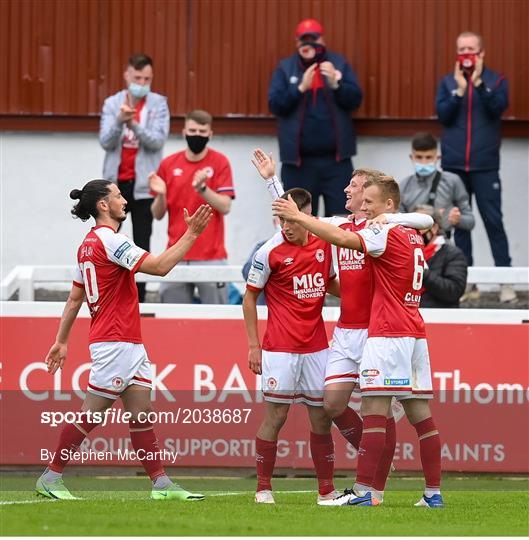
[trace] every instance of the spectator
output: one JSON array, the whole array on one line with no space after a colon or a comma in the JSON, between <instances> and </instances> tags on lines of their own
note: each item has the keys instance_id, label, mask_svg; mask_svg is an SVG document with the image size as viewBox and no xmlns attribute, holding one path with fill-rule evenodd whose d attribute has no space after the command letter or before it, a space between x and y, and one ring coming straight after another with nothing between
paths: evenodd
<instances>
[{"instance_id":1,"label":"spectator","mask_svg":"<svg viewBox=\"0 0 529 540\"><path fill-rule=\"evenodd\" d=\"M182 214L185 207L191 213L202 204L207 203L213 208L213 216L204 236L200 237L184 258L180 264L193 265L213 265L226 264L227 255L224 243L224 216L230 212L231 202L235 195L230 164L226 156L206 146L213 135L211 115L205 111L195 110L186 115L183 133L187 143L186 149L166 157L161 163L157 173L152 172L149 176L150 186L155 198L151 208L153 216L159 220L168 212L169 216L168 230L169 246L175 243L182 234ZM228 299L226 282L213 283L162 283L160 287L161 300L165 303L192 303L196 285L201 304L226 304Z\"/></svg>"},{"instance_id":2,"label":"spectator","mask_svg":"<svg viewBox=\"0 0 529 540\"><path fill-rule=\"evenodd\" d=\"M146 251L150 251L150 238L152 230L152 215L150 209L153 200L149 190L148 176L151 171L156 170L162 158L162 148L168 136L170 117L166 97L149 91L153 78L153 63L151 58L143 54L134 54L129 59L124 76L126 88L107 98L104 103L100 122L99 141L105 152L103 171L103 178L115 182L127 202L126 211L131 213L133 236L134 242ZM139 299L142 303L145 298L145 283L137 283Z\"/></svg>"},{"instance_id":3,"label":"spectator","mask_svg":"<svg viewBox=\"0 0 529 540\"><path fill-rule=\"evenodd\" d=\"M461 229L469 231L474 227L475 221L469 202L469 196L460 178L453 173L437 170L437 164L439 157L437 147L437 141L430 133L417 133L412 140L412 152L410 156L416 173L400 181L401 203L400 207L402 212L409 212L419 205L428 204L439 210L442 216L441 227L449 237L452 228Z\"/></svg>"},{"instance_id":4,"label":"spectator","mask_svg":"<svg viewBox=\"0 0 529 540\"><path fill-rule=\"evenodd\" d=\"M422 234L425 245L423 251L428 266L425 270L423 280L423 289L420 308L458 308L460 298L465 290L467 279L467 263L466 258L462 250L446 241L441 224L442 220L441 212L428 205L420 205L414 210L429 215L435 220L432 228Z\"/></svg>"},{"instance_id":5,"label":"spectator","mask_svg":"<svg viewBox=\"0 0 529 540\"><path fill-rule=\"evenodd\" d=\"M319 195L323 195L326 216L343 214L346 201L344 191L350 180L353 168L351 158L356 152L356 141L350 113L361 105L362 93L355 74L343 56L326 50L322 25L314 19L300 21L296 30L296 53L281 61L273 74L269 89L269 108L278 119L278 133L280 153L282 163L281 176L286 191L297 186L305 189L312 193L312 213L317 215Z\"/></svg>"},{"instance_id":6,"label":"spectator","mask_svg":"<svg viewBox=\"0 0 529 540\"><path fill-rule=\"evenodd\" d=\"M475 193L477 203L487 234L496 266L511 266L507 236L503 226L501 206L501 184L499 176L499 154L501 139L501 115L508 106L508 85L505 77L494 72L484 66L485 52L481 36L472 32L463 32L456 38L457 58L453 74L446 75L439 86L436 101L437 114L444 127L441 149L443 170L457 173L462 179L470 198ZM466 255L468 263L472 266L472 247L470 231L459 228L455 232L455 241ZM500 302L515 302L517 298L512 285L502 285L500 292Z\"/></svg>"}]
</instances>

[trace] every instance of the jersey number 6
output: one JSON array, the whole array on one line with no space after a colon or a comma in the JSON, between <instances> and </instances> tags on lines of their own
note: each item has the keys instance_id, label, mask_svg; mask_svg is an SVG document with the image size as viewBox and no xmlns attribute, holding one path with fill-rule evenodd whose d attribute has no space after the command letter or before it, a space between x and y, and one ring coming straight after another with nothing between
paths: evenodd
<instances>
[{"instance_id":1,"label":"jersey number 6","mask_svg":"<svg viewBox=\"0 0 529 540\"><path fill-rule=\"evenodd\" d=\"M413 285L412 283L413 289L419 291L422 287L424 272L425 261L423 252L422 248L415 248L414 253L414 264Z\"/></svg>"}]
</instances>

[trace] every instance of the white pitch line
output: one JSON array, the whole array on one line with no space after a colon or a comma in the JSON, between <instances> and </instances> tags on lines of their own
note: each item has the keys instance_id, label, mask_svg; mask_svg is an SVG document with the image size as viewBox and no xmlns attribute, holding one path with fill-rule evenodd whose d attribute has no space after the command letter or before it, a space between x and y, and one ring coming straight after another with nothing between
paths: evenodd
<instances>
[{"instance_id":1,"label":"white pitch line","mask_svg":"<svg viewBox=\"0 0 529 540\"><path fill-rule=\"evenodd\" d=\"M0 501L0 505L25 504L30 504L43 503L54 502L51 500L46 500L42 499L44 500L27 500L7 501Z\"/></svg>"}]
</instances>

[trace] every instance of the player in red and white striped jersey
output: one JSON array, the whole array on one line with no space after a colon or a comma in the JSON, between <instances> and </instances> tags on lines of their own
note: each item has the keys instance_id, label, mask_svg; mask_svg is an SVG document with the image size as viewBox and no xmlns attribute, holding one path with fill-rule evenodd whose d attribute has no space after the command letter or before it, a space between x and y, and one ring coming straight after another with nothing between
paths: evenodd
<instances>
[{"instance_id":1,"label":"player in red and white striped jersey","mask_svg":"<svg viewBox=\"0 0 529 540\"><path fill-rule=\"evenodd\" d=\"M255 500L259 503L274 503L271 481L276 458L278 433L286 420L290 404L300 402L307 405L311 427L310 446L318 480L318 500L335 497L333 480L334 464L334 446L330 432L331 422L323 409L323 382L328 351L328 342L322 315L322 308L326 292L338 294L332 260L331 246L297 225L281 220L282 229L255 253L247 281L247 289L244 297L243 308L249 347L249 367L253 372L262 376L262 387L266 404L265 417L258 431L256 439L257 487ZM261 345L257 324L257 300L263 289L268 308L267 328ZM300 211L311 213L311 194L304 189L296 188L286 193L291 195Z\"/></svg>"},{"instance_id":2,"label":"player in red and white striped jersey","mask_svg":"<svg viewBox=\"0 0 529 540\"><path fill-rule=\"evenodd\" d=\"M424 269L423 240L416 230L392 223L381 226L372 226L356 233L344 230L300 213L292 201L278 199L272 204L275 214L301 225L321 238L338 246L361 251L370 255L374 274L374 296L367 341L360 364L361 378L363 428L355 487L336 500L322 502L334 505L370 505L379 503L372 495L373 479L384 448L387 417L393 396L401 400L408 418L417 431L426 483L425 492L418 506L438 507L443 505L440 489L440 438L432 418L428 400L433 396L428 349L426 344L424 323L419 312L420 294ZM395 212L400 202L399 186L392 177L373 178L365 183L362 208L369 219L379 217L383 224L387 215Z\"/></svg>"},{"instance_id":3,"label":"player in red and white striped jersey","mask_svg":"<svg viewBox=\"0 0 529 540\"><path fill-rule=\"evenodd\" d=\"M165 473L160 457L158 442L152 424L138 415L152 411L150 400L151 385L151 366L142 342L140 323L138 293L133 275L137 272L164 276L183 258L210 221L212 212L208 205L203 205L190 217L184 210L184 219L188 227L179 241L159 256L154 256L135 245L133 241L117 231L121 222L126 219L126 201L115 184L105 180L94 180L87 183L82 190L72 190L70 197L78 201L71 213L85 222L92 216L97 224L86 236L77 253L78 266L70 294L61 319L56 340L46 358L47 369L52 374L65 365L68 337L85 297L90 310L91 320L89 338L92 363L86 396L82 408L83 412L100 413L111 407L118 396L122 399L125 409L132 414L129 425L132 445L137 454L146 456L141 462L153 482L152 499L202 500L203 495L190 493L171 482ZM39 494L56 499L75 499L63 484L62 473L72 453L99 423L84 414L82 421L65 425L61 433L58 447L47 469L37 481L36 489Z\"/></svg>"}]
</instances>

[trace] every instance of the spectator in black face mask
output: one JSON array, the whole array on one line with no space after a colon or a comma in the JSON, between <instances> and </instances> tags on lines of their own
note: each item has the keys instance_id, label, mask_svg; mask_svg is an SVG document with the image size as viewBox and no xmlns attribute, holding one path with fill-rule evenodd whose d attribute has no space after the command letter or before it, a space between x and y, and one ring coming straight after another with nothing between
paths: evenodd
<instances>
[{"instance_id":1,"label":"spectator in black face mask","mask_svg":"<svg viewBox=\"0 0 529 540\"><path fill-rule=\"evenodd\" d=\"M278 136L282 166L281 177L285 190L300 186L312 193L312 212L317 215L319 195L323 195L326 216L343 214L346 201L344 191L350 180L353 169L351 157L356 154L356 141L350 113L361 105L362 93L355 74L343 56L326 50L322 25L314 19L300 21L296 30L296 53L280 62L273 74L269 89L269 108L278 120Z\"/></svg>"},{"instance_id":2,"label":"spectator in black face mask","mask_svg":"<svg viewBox=\"0 0 529 540\"><path fill-rule=\"evenodd\" d=\"M157 172L152 172L149 176L150 188L155 198L150 209L157 220L169 213L168 231L169 241L168 246L174 244L182 234L180 221L185 207L192 214L201 204L208 203L213 209L213 216L209 225L207 235L198 239L179 265L215 265L226 264L227 255L224 243L224 216L229 213L235 194L230 164L224 155L207 146L213 134L211 115L205 111L195 110L186 115L183 134L187 144L186 149L166 157L161 163ZM160 287L160 296L163 303L193 303L195 286L202 304L227 304L227 287L225 282L198 283L162 283Z\"/></svg>"},{"instance_id":3,"label":"spectator in black face mask","mask_svg":"<svg viewBox=\"0 0 529 540\"><path fill-rule=\"evenodd\" d=\"M425 270L423 281L423 288L420 308L458 308L460 298L465 290L467 278L467 260L462 250L446 241L442 227L442 213L429 205L416 206L415 211L429 215L434 219L434 226L428 231L423 231L422 235L425 243L423 251L426 262L428 266Z\"/></svg>"}]
</instances>

